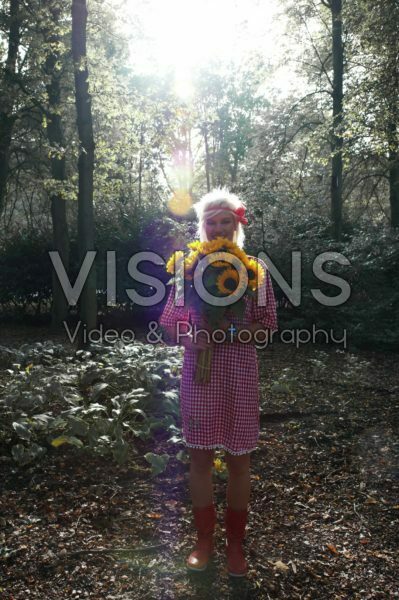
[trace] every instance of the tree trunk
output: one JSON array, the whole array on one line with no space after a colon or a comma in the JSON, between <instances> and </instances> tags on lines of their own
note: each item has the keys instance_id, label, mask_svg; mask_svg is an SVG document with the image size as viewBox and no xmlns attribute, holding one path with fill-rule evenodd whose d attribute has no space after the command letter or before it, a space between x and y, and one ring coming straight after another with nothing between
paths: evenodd
<instances>
[{"instance_id":1,"label":"tree trunk","mask_svg":"<svg viewBox=\"0 0 399 600\"><path fill-rule=\"evenodd\" d=\"M385 61L386 69L389 74L388 100L389 112L389 118L387 128L387 136L389 148L389 185L390 207L390 223L392 228L399 228L399 139L398 134L399 112L399 44L398 40L399 28L399 8L397 2L390 1L387 5L380 6L385 20L388 16L389 21L386 30L385 40L389 40L389 44L386 53Z\"/></svg>"},{"instance_id":2,"label":"tree trunk","mask_svg":"<svg viewBox=\"0 0 399 600\"><path fill-rule=\"evenodd\" d=\"M234 152L233 155L233 165L230 167L231 183L233 187L236 184L237 180L238 165L239 161L238 152Z\"/></svg>"},{"instance_id":3,"label":"tree trunk","mask_svg":"<svg viewBox=\"0 0 399 600\"><path fill-rule=\"evenodd\" d=\"M94 250L93 183L94 161L94 145L91 103L89 92L86 41L87 8L86 0L72 0L72 52L74 64L75 90L77 117L77 123L80 145L78 164L79 183L78 196L78 243L80 260L82 264L87 251ZM79 347L87 346L87 342L83 337L84 327L88 333L97 326L96 270L94 262L83 288L79 303L79 316L81 324L79 331Z\"/></svg>"},{"instance_id":4,"label":"tree trunk","mask_svg":"<svg viewBox=\"0 0 399 600\"><path fill-rule=\"evenodd\" d=\"M60 71L55 68L60 58L58 47L61 38L57 32L59 24L60 9L50 0L48 8L52 19L54 33L48 30L44 31L46 39L50 42L52 50L46 58L45 71L51 78L50 83L46 85L49 107L47 119L47 133L50 145L53 149L51 160L51 170L52 178L61 183L66 180L64 146L64 139L61 118L59 112L61 97L60 81L62 76ZM69 270L69 257L70 251L67 218L66 213L66 202L61 191L51 193L51 208L53 231L53 250L58 251L67 274ZM52 328L56 329L61 327L68 314L68 303L55 270L52 269L52 293L53 297L52 308Z\"/></svg>"},{"instance_id":5,"label":"tree trunk","mask_svg":"<svg viewBox=\"0 0 399 600\"><path fill-rule=\"evenodd\" d=\"M140 131L140 148L139 171L139 188L138 190L137 215L141 209L142 205L142 184L144 165L143 155L144 149L144 126L145 125L141 124Z\"/></svg>"},{"instance_id":6,"label":"tree trunk","mask_svg":"<svg viewBox=\"0 0 399 600\"><path fill-rule=\"evenodd\" d=\"M342 232L342 186L343 162L342 153L343 143L342 132L343 110L343 54L342 31L342 0L330 0L330 5L332 17L332 44L333 66L333 107L332 144L332 163L331 186L331 214L333 235L336 240L340 240Z\"/></svg>"},{"instance_id":7,"label":"tree trunk","mask_svg":"<svg viewBox=\"0 0 399 600\"><path fill-rule=\"evenodd\" d=\"M207 192L210 192L211 188L210 179L210 159L209 150L208 131L208 127L207 123L205 123L203 129L204 140L205 148L205 169L207 188Z\"/></svg>"},{"instance_id":8,"label":"tree trunk","mask_svg":"<svg viewBox=\"0 0 399 600\"><path fill-rule=\"evenodd\" d=\"M13 89L16 72L18 52L20 41L20 35L19 0L10 0L9 24L8 47L7 57L4 72L4 78L2 84L2 91L0 95L0 216L2 215L5 207L7 184L9 169L9 159L13 128L16 118L14 111L15 99Z\"/></svg>"},{"instance_id":9,"label":"tree trunk","mask_svg":"<svg viewBox=\"0 0 399 600\"><path fill-rule=\"evenodd\" d=\"M395 228L399 226L399 148L397 127L396 123L393 122L389 124L388 132L389 152L389 179L390 201L391 227Z\"/></svg>"}]
</instances>

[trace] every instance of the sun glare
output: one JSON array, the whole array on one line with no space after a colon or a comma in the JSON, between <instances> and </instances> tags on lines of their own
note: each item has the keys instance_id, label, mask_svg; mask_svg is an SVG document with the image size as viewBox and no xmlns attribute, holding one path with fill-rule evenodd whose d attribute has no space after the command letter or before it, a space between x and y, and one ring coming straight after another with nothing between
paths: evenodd
<instances>
[{"instance_id":1,"label":"sun glare","mask_svg":"<svg viewBox=\"0 0 399 600\"><path fill-rule=\"evenodd\" d=\"M195 92L195 89L192 81L191 74L190 70L186 68L185 69L179 68L175 70L175 81L174 86L175 94L184 101L189 102L192 98Z\"/></svg>"},{"instance_id":2,"label":"sun glare","mask_svg":"<svg viewBox=\"0 0 399 600\"><path fill-rule=\"evenodd\" d=\"M139 23L143 34L142 40L132 35L131 56L136 68L146 71L166 72L175 69L175 93L184 100L189 100L193 92L191 74L198 68L214 60L222 62L239 61L254 52L258 52L269 62L274 59L282 46L276 41L281 29L275 18L280 8L280 1L274 0L264 2L258 0L145 0L141 4L130 1L125 4L126 18Z\"/></svg>"}]
</instances>

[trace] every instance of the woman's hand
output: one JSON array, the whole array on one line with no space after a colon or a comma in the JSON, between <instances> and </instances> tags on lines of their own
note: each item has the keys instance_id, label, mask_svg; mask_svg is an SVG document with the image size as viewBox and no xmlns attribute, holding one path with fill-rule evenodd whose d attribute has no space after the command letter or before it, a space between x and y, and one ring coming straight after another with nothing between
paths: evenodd
<instances>
[{"instance_id":1,"label":"woman's hand","mask_svg":"<svg viewBox=\"0 0 399 600\"><path fill-rule=\"evenodd\" d=\"M212 344L212 339L208 342L206 333L197 333L194 341L194 337L191 333L182 338L182 344L184 348L198 352L205 349L209 348Z\"/></svg>"}]
</instances>

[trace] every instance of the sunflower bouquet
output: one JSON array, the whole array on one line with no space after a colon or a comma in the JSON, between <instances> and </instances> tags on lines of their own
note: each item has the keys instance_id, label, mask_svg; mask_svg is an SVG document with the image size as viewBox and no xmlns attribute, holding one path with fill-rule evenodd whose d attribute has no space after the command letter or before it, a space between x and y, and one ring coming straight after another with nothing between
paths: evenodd
<instances>
[{"instance_id":1,"label":"sunflower bouquet","mask_svg":"<svg viewBox=\"0 0 399 600\"><path fill-rule=\"evenodd\" d=\"M245 310L245 295L253 296L258 288L264 280L265 274L257 261L248 257L244 251L235 243L225 238L219 237L214 240L205 242L195 241L187 244L189 252L178 251L174 252L168 261L166 267L167 272L174 276L167 284L176 283L179 274L183 274L184 280L184 289L187 305L197 310L201 315L205 324L212 329L220 327L228 312L233 316L242 317ZM212 357L212 345L204 350L200 350L197 356L195 379L197 383L209 383ZM195 285L200 279L206 292L215 297L215 302L207 302L198 294ZM228 305L218 305L217 298L228 298Z\"/></svg>"}]
</instances>

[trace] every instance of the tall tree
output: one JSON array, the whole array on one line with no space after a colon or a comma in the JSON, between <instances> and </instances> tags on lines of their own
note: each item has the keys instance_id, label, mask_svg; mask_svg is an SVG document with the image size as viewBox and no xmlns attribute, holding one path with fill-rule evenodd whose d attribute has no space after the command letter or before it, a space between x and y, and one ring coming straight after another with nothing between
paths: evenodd
<instances>
[{"instance_id":1,"label":"tall tree","mask_svg":"<svg viewBox=\"0 0 399 600\"><path fill-rule=\"evenodd\" d=\"M94 251L93 181L95 147L94 142L90 93L89 92L89 77L86 48L87 10L86 0L72 0L72 54L74 63L75 93L77 117L77 123L80 145L78 163L79 186L78 191L78 240L80 263L81 265L88 251ZM79 342L79 346L86 345L83 338L84 325L89 332L96 327L97 319L96 276L95 262L93 264L83 288L79 303L79 315L81 323Z\"/></svg>"},{"instance_id":2,"label":"tall tree","mask_svg":"<svg viewBox=\"0 0 399 600\"><path fill-rule=\"evenodd\" d=\"M331 213L333 228L333 233L336 240L340 240L342 231L342 192L343 170L343 158L342 154L343 144L342 126L343 122L343 85L344 63L342 32L342 0L322 0L323 4L331 10L332 26L332 52L333 74L332 90L333 110L331 138L332 154L331 191Z\"/></svg>"},{"instance_id":3,"label":"tall tree","mask_svg":"<svg viewBox=\"0 0 399 600\"><path fill-rule=\"evenodd\" d=\"M364 198L364 182L371 187L379 210L387 217L392 227L399 227L399 137L398 133L399 119L399 3L395 0L381 0L377 3L370 0L353 0L346 5L345 23L348 30L347 43L348 68L347 73L347 111L351 116L349 141L358 165L358 179L362 184L362 194Z\"/></svg>"},{"instance_id":4,"label":"tall tree","mask_svg":"<svg viewBox=\"0 0 399 600\"><path fill-rule=\"evenodd\" d=\"M366 2L366 6L369 13L368 17L369 31L363 31L365 38L377 59L373 71L373 75L380 90L385 126L386 139L388 150L388 171L391 226L395 228L399 226L399 134L398 130L399 124L399 3L395 0L382 0L381 2L375 3Z\"/></svg>"},{"instance_id":5,"label":"tall tree","mask_svg":"<svg viewBox=\"0 0 399 600\"><path fill-rule=\"evenodd\" d=\"M260 57L241 66L231 64L229 69L224 70L220 65L215 65L199 73L196 83L197 90L195 103L197 112L196 127L202 139L203 149L203 156L206 184L208 191L212 186L224 185L237 186L239 170L253 141L256 121L267 104L266 100L259 92L259 88L265 76L266 68Z\"/></svg>"},{"instance_id":6,"label":"tall tree","mask_svg":"<svg viewBox=\"0 0 399 600\"><path fill-rule=\"evenodd\" d=\"M45 74L49 80L46 86L48 97L48 106L46 122L47 128L47 133L51 149L51 176L59 184L51 194L51 210L53 230L53 250L57 250L67 273L69 269L69 256L70 252L65 195L62 190L62 185L66 179L65 143L61 118L61 80L63 73L61 66L62 55L61 50L60 19L61 10L57 2L53 0L47 0L46 5L48 16L48 28L45 27L43 32L46 44L47 54L45 65ZM68 304L54 268L52 274L52 290L53 294L52 311L52 326L56 328L61 326L68 313Z\"/></svg>"},{"instance_id":7,"label":"tall tree","mask_svg":"<svg viewBox=\"0 0 399 600\"><path fill-rule=\"evenodd\" d=\"M20 5L19 0L10 0L9 4L8 27L8 45L7 56L3 74L2 89L0 93L0 216L4 209L5 200L9 170L9 163L10 149L14 125L17 118L17 114L15 110L16 96L15 91L16 87L17 63L21 32Z\"/></svg>"},{"instance_id":8,"label":"tall tree","mask_svg":"<svg viewBox=\"0 0 399 600\"><path fill-rule=\"evenodd\" d=\"M308 57L301 61L303 65L301 75L306 77L309 90L303 97L301 103L313 95L319 113L331 115L331 119L323 117L320 130L320 146L324 146L322 138L327 127L328 131L331 159L330 186L330 205L331 227L332 233L335 239L340 240L342 232L343 174L343 127L344 117L343 113L344 97L343 93L344 59L342 9L342 0L322 0L318 2L311 0L301 0L293 2L288 2L288 13L297 21L296 36L299 28L303 28L306 35L306 43L310 45L313 58L309 61ZM326 18L325 8L329 10L330 24ZM300 43L303 53L305 47ZM302 128L295 133L302 133Z\"/></svg>"}]
</instances>

